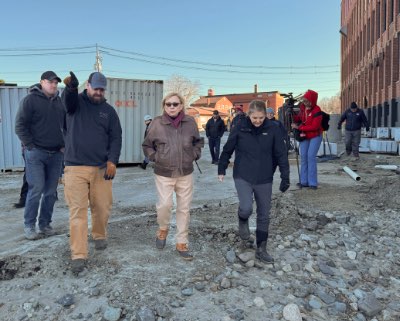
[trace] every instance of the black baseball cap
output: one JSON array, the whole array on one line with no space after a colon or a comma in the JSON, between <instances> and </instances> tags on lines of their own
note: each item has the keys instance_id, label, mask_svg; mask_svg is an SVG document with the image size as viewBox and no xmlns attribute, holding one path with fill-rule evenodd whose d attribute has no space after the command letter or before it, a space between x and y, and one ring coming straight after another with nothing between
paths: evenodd
<instances>
[{"instance_id":1,"label":"black baseball cap","mask_svg":"<svg viewBox=\"0 0 400 321\"><path fill-rule=\"evenodd\" d=\"M61 82L61 79L57 76L55 72L51 71L48 71L44 72L41 76L41 80L46 80L44 79L51 81L55 79L59 82Z\"/></svg>"}]
</instances>

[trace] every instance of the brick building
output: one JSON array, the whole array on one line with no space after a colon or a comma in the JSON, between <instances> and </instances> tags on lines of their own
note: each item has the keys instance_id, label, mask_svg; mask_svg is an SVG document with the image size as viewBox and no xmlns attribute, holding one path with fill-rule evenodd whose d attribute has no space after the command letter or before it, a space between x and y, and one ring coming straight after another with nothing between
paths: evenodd
<instances>
[{"instance_id":1,"label":"brick building","mask_svg":"<svg viewBox=\"0 0 400 321\"><path fill-rule=\"evenodd\" d=\"M341 0L341 91L342 111L349 107L351 102L355 101L360 107L364 108L372 127L400 127L400 90L399 55L400 47L399 43L400 37L400 0Z\"/></svg>"},{"instance_id":2,"label":"brick building","mask_svg":"<svg viewBox=\"0 0 400 321\"><path fill-rule=\"evenodd\" d=\"M198 107L201 102L207 101L209 98L211 101L220 99L221 97L225 97L233 106L238 105L243 105L244 111L247 112L250 102L255 99L265 101L268 107L272 107L276 113L278 108L282 106L284 102L284 98L280 95L278 91L262 92L258 92L256 84L254 87L254 92L248 93L233 94L215 95L213 89L208 89L208 96L202 96L190 106ZM209 107L208 105L203 107Z\"/></svg>"}]
</instances>

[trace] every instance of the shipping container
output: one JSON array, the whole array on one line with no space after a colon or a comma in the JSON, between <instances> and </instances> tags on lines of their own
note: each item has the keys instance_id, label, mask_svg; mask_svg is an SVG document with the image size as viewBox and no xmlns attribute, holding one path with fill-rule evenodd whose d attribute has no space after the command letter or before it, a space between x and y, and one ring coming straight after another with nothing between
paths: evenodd
<instances>
[{"instance_id":1,"label":"shipping container","mask_svg":"<svg viewBox=\"0 0 400 321\"><path fill-rule=\"evenodd\" d=\"M143 141L145 129L144 116L149 114L152 118L161 114L161 103L163 96L163 82L160 80L138 80L115 78L107 78L107 85L106 98L109 104L115 108L119 116L122 129L122 148L121 152L120 163L138 163L143 161L143 154L141 145Z\"/></svg>"},{"instance_id":2,"label":"shipping container","mask_svg":"<svg viewBox=\"0 0 400 321\"><path fill-rule=\"evenodd\" d=\"M24 168L24 162L22 156L21 144L19 139L15 133L15 119L18 109L20 101L28 94L28 87L10 87L0 86L0 119L1 117L0 126L0 170L2 171L11 169Z\"/></svg>"},{"instance_id":3,"label":"shipping container","mask_svg":"<svg viewBox=\"0 0 400 321\"><path fill-rule=\"evenodd\" d=\"M139 163L143 161L143 154L141 146L143 139L145 129L144 116L148 114L153 117L161 114L161 103L163 96L163 81L159 80L139 80L116 78L107 78L107 89L105 95L108 103L115 108L120 119L122 130L122 148L121 152L120 163ZM0 86L0 137L1 141L0 150L0 171L23 168L24 164L21 151L21 144L15 132L15 118L20 102L28 93L29 87L8 87ZM63 88L59 88L60 94ZM83 89L84 85L80 87Z\"/></svg>"}]
</instances>

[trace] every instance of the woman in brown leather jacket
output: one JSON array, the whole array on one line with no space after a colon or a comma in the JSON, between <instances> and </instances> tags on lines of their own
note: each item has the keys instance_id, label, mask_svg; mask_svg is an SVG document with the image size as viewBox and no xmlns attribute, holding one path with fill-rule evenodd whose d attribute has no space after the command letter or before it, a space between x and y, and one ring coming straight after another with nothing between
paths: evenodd
<instances>
[{"instance_id":1,"label":"woman in brown leather jacket","mask_svg":"<svg viewBox=\"0 0 400 321\"><path fill-rule=\"evenodd\" d=\"M163 115L154 118L142 145L145 156L155 163L154 171L155 177L155 182L158 198L156 206L157 212L157 220L159 227L156 239L156 248L164 249L169 229L173 199L173 193L175 190L177 203L176 214L176 248L181 257L186 260L191 260L193 257L188 248L188 232L190 216L190 209L193 193L193 162L200 158L204 142L201 138L194 118L185 114L185 101L178 93L169 93L162 101Z\"/></svg>"}]
</instances>

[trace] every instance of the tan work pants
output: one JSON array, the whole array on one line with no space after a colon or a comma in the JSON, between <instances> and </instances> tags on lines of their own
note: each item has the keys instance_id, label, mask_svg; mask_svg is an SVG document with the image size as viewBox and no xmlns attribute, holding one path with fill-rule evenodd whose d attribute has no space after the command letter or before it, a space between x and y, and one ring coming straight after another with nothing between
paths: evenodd
<instances>
[{"instance_id":1,"label":"tan work pants","mask_svg":"<svg viewBox=\"0 0 400 321\"><path fill-rule=\"evenodd\" d=\"M157 220L160 229L169 229L169 227L171 216L171 211L173 204L173 193L175 190L177 203L176 212L176 224L177 228L176 243L183 243L188 244L188 231L190 219L190 207L193 195L193 175L191 174L181 177L172 178L155 175L155 183L158 197L158 201L156 205L157 213Z\"/></svg>"},{"instance_id":2,"label":"tan work pants","mask_svg":"<svg viewBox=\"0 0 400 321\"><path fill-rule=\"evenodd\" d=\"M101 169L93 166L66 166L64 171L65 175L65 186L64 188L65 198L70 210L70 241L71 255L72 259L86 259L88 256L88 200L91 211L92 228L91 235L94 240L107 239L107 226L112 204L112 181L103 179L105 168Z\"/></svg>"}]
</instances>

